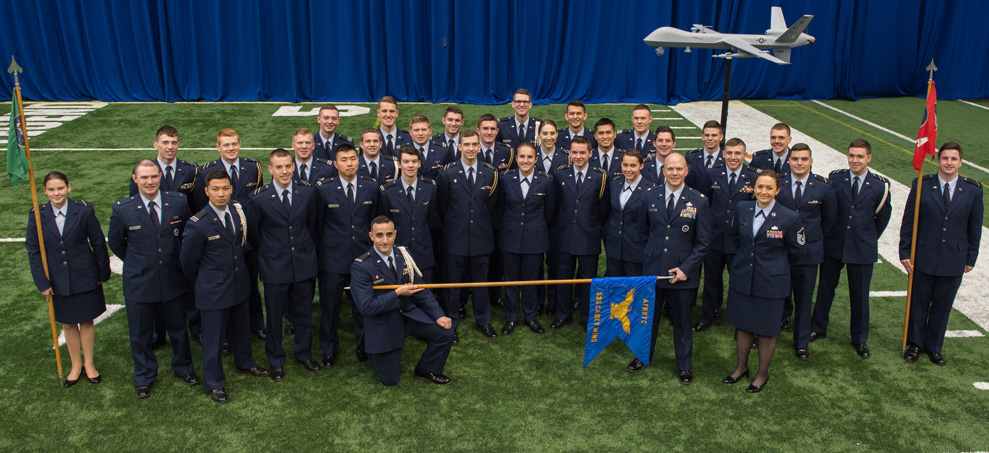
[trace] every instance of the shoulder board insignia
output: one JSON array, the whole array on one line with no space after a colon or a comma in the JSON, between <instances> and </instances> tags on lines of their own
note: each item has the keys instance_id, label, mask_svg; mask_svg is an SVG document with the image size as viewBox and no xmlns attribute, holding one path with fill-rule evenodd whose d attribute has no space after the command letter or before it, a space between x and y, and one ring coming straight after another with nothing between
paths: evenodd
<instances>
[{"instance_id":1,"label":"shoulder board insignia","mask_svg":"<svg viewBox=\"0 0 989 453\"><path fill-rule=\"evenodd\" d=\"M537 173L541 176L549 178L551 176L547 173L543 171L538 171Z\"/></svg>"},{"instance_id":2,"label":"shoulder board insignia","mask_svg":"<svg viewBox=\"0 0 989 453\"><path fill-rule=\"evenodd\" d=\"M623 175L617 175L612 178L612 181L618 181L624 177Z\"/></svg>"},{"instance_id":3,"label":"shoulder board insignia","mask_svg":"<svg viewBox=\"0 0 989 453\"><path fill-rule=\"evenodd\" d=\"M496 168L486 162L481 162L481 166L482 165L487 168L494 170Z\"/></svg>"},{"instance_id":4,"label":"shoulder board insignia","mask_svg":"<svg viewBox=\"0 0 989 453\"><path fill-rule=\"evenodd\" d=\"M618 134L629 134L633 132L633 129L625 129L619 131Z\"/></svg>"},{"instance_id":5,"label":"shoulder board insignia","mask_svg":"<svg viewBox=\"0 0 989 453\"><path fill-rule=\"evenodd\" d=\"M441 138L443 134L442 132L431 137L431 140L436 140Z\"/></svg>"},{"instance_id":6,"label":"shoulder board insignia","mask_svg":"<svg viewBox=\"0 0 989 453\"><path fill-rule=\"evenodd\" d=\"M889 179L883 176L873 173L873 177L874 176L878 179L884 183L888 185L890 183Z\"/></svg>"},{"instance_id":7,"label":"shoulder board insignia","mask_svg":"<svg viewBox=\"0 0 989 453\"><path fill-rule=\"evenodd\" d=\"M605 173L603 169L599 167L593 167L593 170L603 174L604 173Z\"/></svg>"},{"instance_id":8,"label":"shoulder board insignia","mask_svg":"<svg viewBox=\"0 0 989 453\"><path fill-rule=\"evenodd\" d=\"M350 142L352 140L348 137L342 134L337 133L336 135L340 137L342 140Z\"/></svg>"},{"instance_id":9,"label":"shoulder board insignia","mask_svg":"<svg viewBox=\"0 0 989 453\"><path fill-rule=\"evenodd\" d=\"M646 180L644 180L639 183L647 188L651 188L656 187L656 184L654 182Z\"/></svg>"},{"instance_id":10,"label":"shoulder board insignia","mask_svg":"<svg viewBox=\"0 0 989 453\"><path fill-rule=\"evenodd\" d=\"M262 185L264 186L259 186L253 193L253 195L256 195L267 190L269 186L267 185Z\"/></svg>"},{"instance_id":11,"label":"shoulder board insignia","mask_svg":"<svg viewBox=\"0 0 989 453\"><path fill-rule=\"evenodd\" d=\"M930 180L936 176L938 176L935 174L927 174L923 176L923 180L925 181Z\"/></svg>"},{"instance_id":12,"label":"shoulder board insignia","mask_svg":"<svg viewBox=\"0 0 989 453\"><path fill-rule=\"evenodd\" d=\"M456 162L450 162L442 167L442 170L447 170L455 166L456 164Z\"/></svg>"},{"instance_id":13,"label":"shoulder board insignia","mask_svg":"<svg viewBox=\"0 0 989 453\"><path fill-rule=\"evenodd\" d=\"M709 168L714 169L719 169L724 167L725 166L723 163L719 162L715 163Z\"/></svg>"},{"instance_id":14,"label":"shoulder board insignia","mask_svg":"<svg viewBox=\"0 0 989 453\"><path fill-rule=\"evenodd\" d=\"M309 181L303 180L296 180L295 183L301 186L312 187L312 185Z\"/></svg>"},{"instance_id":15,"label":"shoulder board insignia","mask_svg":"<svg viewBox=\"0 0 989 453\"><path fill-rule=\"evenodd\" d=\"M643 158L643 163L650 162L656 159L654 154L649 154L644 160Z\"/></svg>"},{"instance_id":16,"label":"shoulder board insignia","mask_svg":"<svg viewBox=\"0 0 989 453\"><path fill-rule=\"evenodd\" d=\"M391 187L395 185L396 181L394 180L389 180L380 186L380 189L382 192Z\"/></svg>"},{"instance_id":17,"label":"shoulder board insignia","mask_svg":"<svg viewBox=\"0 0 989 453\"><path fill-rule=\"evenodd\" d=\"M563 164L556 168L557 171L564 170L571 166L567 164Z\"/></svg>"},{"instance_id":18,"label":"shoulder board insignia","mask_svg":"<svg viewBox=\"0 0 989 453\"><path fill-rule=\"evenodd\" d=\"M191 217L190 221L194 222L198 222L201 219L205 218L207 215L207 211L204 209L198 212Z\"/></svg>"},{"instance_id":19,"label":"shoulder board insignia","mask_svg":"<svg viewBox=\"0 0 989 453\"><path fill-rule=\"evenodd\" d=\"M370 252L367 252L362 255L356 258L355 261L356 262L360 263L362 262L370 256Z\"/></svg>"},{"instance_id":20,"label":"shoulder board insignia","mask_svg":"<svg viewBox=\"0 0 989 453\"><path fill-rule=\"evenodd\" d=\"M241 157L243 160L254 163L258 163L260 162L256 159L247 157Z\"/></svg>"},{"instance_id":21,"label":"shoulder board insignia","mask_svg":"<svg viewBox=\"0 0 989 453\"><path fill-rule=\"evenodd\" d=\"M92 203L81 200L75 200L75 204L81 206L89 207L93 207L93 205Z\"/></svg>"},{"instance_id":22,"label":"shoulder board insignia","mask_svg":"<svg viewBox=\"0 0 989 453\"><path fill-rule=\"evenodd\" d=\"M982 184L978 181L967 177L962 177L961 179L966 182L976 186L977 187L981 188Z\"/></svg>"},{"instance_id":23,"label":"shoulder board insignia","mask_svg":"<svg viewBox=\"0 0 989 453\"><path fill-rule=\"evenodd\" d=\"M535 121L533 122L539 123L543 121L540 118L532 116L530 116L530 120Z\"/></svg>"},{"instance_id":24,"label":"shoulder board insignia","mask_svg":"<svg viewBox=\"0 0 989 453\"><path fill-rule=\"evenodd\" d=\"M765 154L770 150L765 149L757 151L752 155L753 157L760 156Z\"/></svg>"},{"instance_id":25,"label":"shoulder board insignia","mask_svg":"<svg viewBox=\"0 0 989 453\"><path fill-rule=\"evenodd\" d=\"M562 148L557 151L561 152L566 155L569 156L570 153L568 149L564 149Z\"/></svg>"},{"instance_id":26,"label":"shoulder board insignia","mask_svg":"<svg viewBox=\"0 0 989 453\"><path fill-rule=\"evenodd\" d=\"M425 178L424 177L420 179L424 182L435 186L436 184L436 183L433 179Z\"/></svg>"},{"instance_id":27,"label":"shoulder board insignia","mask_svg":"<svg viewBox=\"0 0 989 453\"><path fill-rule=\"evenodd\" d=\"M503 177L509 176L509 175L514 173L514 170L510 169L505 169L498 172L502 178Z\"/></svg>"},{"instance_id":28,"label":"shoulder board insignia","mask_svg":"<svg viewBox=\"0 0 989 453\"><path fill-rule=\"evenodd\" d=\"M756 166L750 165L746 167L748 168L747 169L755 173L760 173L763 169L755 167Z\"/></svg>"},{"instance_id":29,"label":"shoulder board insignia","mask_svg":"<svg viewBox=\"0 0 989 453\"><path fill-rule=\"evenodd\" d=\"M190 165L196 167L198 167L198 164L194 163L196 162L185 160L181 160L180 158L179 163Z\"/></svg>"},{"instance_id":30,"label":"shoulder board insignia","mask_svg":"<svg viewBox=\"0 0 989 453\"><path fill-rule=\"evenodd\" d=\"M815 174L815 178L820 181L827 184L828 182L829 184L829 179L821 175Z\"/></svg>"},{"instance_id":31,"label":"shoulder board insignia","mask_svg":"<svg viewBox=\"0 0 989 453\"><path fill-rule=\"evenodd\" d=\"M34 208L33 205L30 209L29 207L29 214L33 214L34 212Z\"/></svg>"},{"instance_id":32,"label":"shoulder board insignia","mask_svg":"<svg viewBox=\"0 0 989 453\"><path fill-rule=\"evenodd\" d=\"M509 117L504 117L500 119L499 118L499 122L504 122L511 121L513 117L511 116L507 116Z\"/></svg>"},{"instance_id":33,"label":"shoulder board insignia","mask_svg":"<svg viewBox=\"0 0 989 453\"><path fill-rule=\"evenodd\" d=\"M444 148L444 149L448 147L447 142L442 139L437 139L437 141L433 142L430 143L430 146L434 146L440 148Z\"/></svg>"},{"instance_id":34,"label":"shoulder board insignia","mask_svg":"<svg viewBox=\"0 0 989 453\"><path fill-rule=\"evenodd\" d=\"M322 178L317 181L317 186L321 186L321 185L330 183L334 181L335 181L335 177L330 177L326 178Z\"/></svg>"},{"instance_id":35,"label":"shoulder board insignia","mask_svg":"<svg viewBox=\"0 0 989 453\"><path fill-rule=\"evenodd\" d=\"M366 181L372 182L376 184L377 184L377 180L374 179L369 177L370 176L360 176L360 178Z\"/></svg>"},{"instance_id":36,"label":"shoulder board insignia","mask_svg":"<svg viewBox=\"0 0 989 453\"><path fill-rule=\"evenodd\" d=\"M697 153L701 151L701 148L697 148L686 152L686 154L693 154Z\"/></svg>"},{"instance_id":37,"label":"shoulder board insignia","mask_svg":"<svg viewBox=\"0 0 989 453\"><path fill-rule=\"evenodd\" d=\"M380 157L394 162L398 160L397 157L389 155L385 155Z\"/></svg>"},{"instance_id":38,"label":"shoulder board insignia","mask_svg":"<svg viewBox=\"0 0 989 453\"><path fill-rule=\"evenodd\" d=\"M328 165L332 165L332 162L327 159L317 158L316 159L316 160L324 164Z\"/></svg>"},{"instance_id":39,"label":"shoulder board insignia","mask_svg":"<svg viewBox=\"0 0 989 453\"><path fill-rule=\"evenodd\" d=\"M838 169L830 172L829 175L830 176L839 175L849 170L846 169Z\"/></svg>"},{"instance_id":40,"label":"shoulder board insignia","mask_svg":"<svg viewBox=\"0 0 989 453\"><path fill-rule=\"evenodd\" d=\"M219 159L207 163L200 166L200 169L204 170L207 168L218 164L219 160Z\"/></svg>"}]
</instances>

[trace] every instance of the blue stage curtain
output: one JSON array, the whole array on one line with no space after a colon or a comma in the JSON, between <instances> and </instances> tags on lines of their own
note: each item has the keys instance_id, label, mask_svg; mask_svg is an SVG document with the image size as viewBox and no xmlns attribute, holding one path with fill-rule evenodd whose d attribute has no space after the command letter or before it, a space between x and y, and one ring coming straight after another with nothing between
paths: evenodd
<instances>
[{"instance_id":1,"label":"blue stage curtain","mask_svg":"<svg viewBox=\"0 0 989 453\"><path fill-rule=\"evenodd\" d=\"M176 101L372 101L388 94L404 101L457 102L492 104L508 102L515 88L529 88L537 103L570 101L671 103L721 99L726 62L710 50L669 49L660 58L641 39L660 25L688 29L694 24L707 25L718 32L762 34L770 25L770 7L781 3L777 0L628 0L614 3L579 0L148 0L33 0L0 2L0 56L14 55L25 70L21 81L27 100ZM989 97L989 43L981 23L989 16L989 2L978 0L789 0L782 5L789 25L805 14L815 15L808 30L818 43L793 50L792 65L780 66L755 58L734 59L731 89L732 98L822 99L912 95L925 94L928 62L935 59L940 99ZM13 79L0 77L0 99L9 100Z\"/></svg>"}]
</instances>

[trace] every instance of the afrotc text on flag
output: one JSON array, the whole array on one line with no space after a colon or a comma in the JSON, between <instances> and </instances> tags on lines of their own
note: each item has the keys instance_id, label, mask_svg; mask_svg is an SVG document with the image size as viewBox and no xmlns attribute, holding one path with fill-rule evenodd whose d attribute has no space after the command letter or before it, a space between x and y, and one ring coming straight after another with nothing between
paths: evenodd
<instances>
[{"instance_id":1,"label":"afrotc text on flag","mask_svg":"<svg viewBox=\"0 0 989 453\"><path fill-rule=\"evenodd\" d=\"M643 276L639 277L604 278L593 279L590 292L589 320L585 345L584 368L588 365L602 350L616 338L622 339L636 357L645 364L649 365L649 355L655 298L656 276Z\"/></svg>"}]
</instances>

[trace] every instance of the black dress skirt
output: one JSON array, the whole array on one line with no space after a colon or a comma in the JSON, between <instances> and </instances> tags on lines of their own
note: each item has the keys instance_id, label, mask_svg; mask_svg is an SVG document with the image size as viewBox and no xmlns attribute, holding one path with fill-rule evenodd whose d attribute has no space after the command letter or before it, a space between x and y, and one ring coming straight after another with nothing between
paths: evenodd
<instances>
[{"instance_id":1,"label":"black dress skirt","mask_svg":"<svg viewBox=\"0 0 989 453\"><path fill-rule=\"evenodd\" d=\"M783 313L784 298L770 299L746 295L734 289L730 289L726 305L726 322L738 329L768 337L779 337L781 330L781 321Z\"/></svg>"},{"instance_id":2,"label":"black dress skirt","mask_svg":"<svg viewBox=\"0 0 989 453\"><path fill-rule=\"evenodd\" d=\"M102 286L97 286L96 289L86 292L65 296L57 294L53 296L53 303L54 315L57 322L73 324L74 323L84 323L92 321L106 310L105 298Z\"/></svg>"}]
</instances>

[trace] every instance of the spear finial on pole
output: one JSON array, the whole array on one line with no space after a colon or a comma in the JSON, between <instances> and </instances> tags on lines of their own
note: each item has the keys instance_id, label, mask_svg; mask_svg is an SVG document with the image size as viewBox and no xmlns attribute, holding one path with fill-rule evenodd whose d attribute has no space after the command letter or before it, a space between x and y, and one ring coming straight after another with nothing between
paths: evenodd
<instances>
[{"instance_id":1,"label":"spear finial on pole","mask_svg":"<svg viewBox=\"0 0 989 453\"><path fill-rule=\"evenodd\" d=\"M11 64L7 70L8 73L13 73L15 82L15 86L19 86L18 73L23 72L23 70L16 62L12 54L11 60Z\"/></svg>"}]
</instances>

